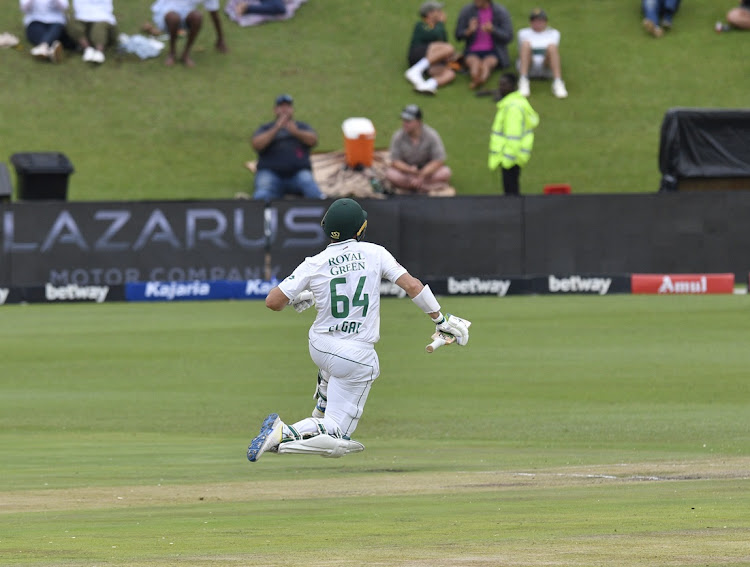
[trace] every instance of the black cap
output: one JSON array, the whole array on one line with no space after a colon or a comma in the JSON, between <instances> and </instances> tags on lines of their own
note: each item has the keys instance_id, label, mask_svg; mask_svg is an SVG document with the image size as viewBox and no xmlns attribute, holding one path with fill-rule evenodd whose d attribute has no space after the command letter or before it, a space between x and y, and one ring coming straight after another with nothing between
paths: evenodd
<instances>
[{"instance_id":1,"label":"black cap","mask_svg":"<svg viewBox=\"0 0 750 567\"><path fill-rule=\"evenodd\" d=\"M546 21L548 19L546 13L543 9L539 8L535 8L530 14L529 19L531 20L538 19L542 19Z\"/></svg>"},{"instance_id":2,"label":"black cap","mask_svg":"<svg viewBox=\"0 0 750 567\"><path fill-rule=\"evenodd\" d=\"M293 99L291 95L286 94L282 94L278 96L277 96L275 100L275 105L277 106L281 104L288 104L292 105L293 103Z\"/></svg>"},{"instance_id":3,"label":"black cap","mask_svg":"<svg viewBox=\"0 0 750 567\"><path fill-rule=\"evenodd\" d=\"M401 118L405 120L422 120L422 112L418 105L414 104L410 104L403 109L401 113Z\"/></svg>"}]
</instances>

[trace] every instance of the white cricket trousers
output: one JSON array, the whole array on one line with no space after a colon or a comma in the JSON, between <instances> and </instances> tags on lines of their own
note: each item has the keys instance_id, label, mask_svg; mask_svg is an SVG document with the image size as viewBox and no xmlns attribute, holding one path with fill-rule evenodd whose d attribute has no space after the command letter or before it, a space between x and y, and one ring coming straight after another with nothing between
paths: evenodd
<instances>
[{"instance_id":1,"label":"white cricket trousers","mask_svg":"<svg viewBox=\"0 0 750 567\"><path fill-rule=\"evenodd\" d=\"M344 435L351 436L358 424L372 384L380 372L378 355L372 345L352 340L336 339L310 332L309 353L313 361L328 379L327 404L323 423L328 431L334 431L337 427Z\"/></svg>"}]
</instances>

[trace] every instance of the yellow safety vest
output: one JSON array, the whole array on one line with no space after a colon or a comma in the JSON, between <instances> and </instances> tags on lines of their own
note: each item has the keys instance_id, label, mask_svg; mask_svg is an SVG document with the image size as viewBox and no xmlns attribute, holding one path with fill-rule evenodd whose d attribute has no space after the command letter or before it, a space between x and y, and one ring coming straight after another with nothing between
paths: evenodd
<instances>
[{"instance_id":1,"label":"yellow safety vest","mask_svg":"<svg viewBox=\"0 0 750 567\"><path fill-rule=\"evenodd\" d=\"M506 170L516 165L522 167L530 160L534 139L534 130L539 123L539 115L531 106L527 99L517 91L513 91L497 102L497 112L492 127L490 139L488 165L489 169L494 171L499 165Z\"/></svg>"}]
</instances>

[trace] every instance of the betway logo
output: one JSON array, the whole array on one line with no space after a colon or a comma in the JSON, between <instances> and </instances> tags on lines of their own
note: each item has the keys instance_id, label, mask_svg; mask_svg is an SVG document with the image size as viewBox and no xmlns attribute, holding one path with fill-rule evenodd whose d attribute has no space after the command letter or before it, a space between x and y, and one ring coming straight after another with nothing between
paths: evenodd
<instances>
[{"instance_id":1,"label":"betway logo","mask_svg":"<svg viewBox=\"0 0 750 567\"><path fill-rule=\"evenodd\" d=\"M580 292L591 293L597 293L604 296L607 293L612 282L611 278L587 278L579 276L573 276L559 279L552 275L548 277L549 292L554 293L576 293Z\"/></svg>"},{"instance_id":2,"label":"betway logo","mask_svg":"<svg viewBox=\"0 0 750 567\"><path fill-rule=\"evenodd\" d=\"M170 300L177 298L194 297L201 297L209 295L211 288L209 282L196 281L192 282L147 282L144 294L146 298L156 298Z\"/></svg>"},{"instance_id":3,"label":"betway logo","mask_svg":"<svg viewBox=\"0 0 750 567\"><path fill-rule=\"evenodd\" d=\"M49 301L82 301L80 300L94 301L101 304L107 297L109 290L109 286L79 286L74 284L58 287L52 285L48 283L45 287L45 298Z\"/></svg>"},{"instance_id":4,"label":"betway logo","mask_svg":"<svg viewBox=\"0 0 750 567\"><path fill-rule=\"evenodd\" d=\"M705 276L701 276L698 280L688 281L680 281L674 282L670 276L664 276L661 284L658 290L659 294L668 293L686 293L690 294L695 293L707 293L707 279Z\"/></svg>"},{"instance_id":5,"label":"betway logo","mask_svg":"<svg viewBox=\"0 0 750 567\"><path fill-rule=\"evenodd\" d=\"M399 286L387 280L383 280L380 284L380 296L390 296L395 297L402 298L406 297L406 291Z\"/></svg>"},{"instance_id":6,"label":"betway logo","mask_svg":"<svg viewBox=\"0 0 750 567\"><path fill-rule=\"evenodd\" d=\"M472 294L492 295L505 296L510 288L511 280L485 280L478 278L470 278L463 280L455 279L449 276L448 281L448 293L461 295Z\"/></svg>"},{"instance_id":7,"label":"betway logo","mask_svg":"<svg viewBox=\"0 0 750 567\"><path fill-rule=\"evenodd\" d=\"M4 304L9 294L9 289L5 288L0 288L0 305Z\"/></svg>"},{"instance_id":8,"label":"betway logo","mask_svg":"<svg viewBox=\"0 0 750 567\"><path fill-rule=\"evenodd\" d=\"M270 282L262 279L255 279L253 280L247 280L245 290L245 294L249 296L267 296L271 289L277 285L276 280Z\"/></svg>"}]
</instances>

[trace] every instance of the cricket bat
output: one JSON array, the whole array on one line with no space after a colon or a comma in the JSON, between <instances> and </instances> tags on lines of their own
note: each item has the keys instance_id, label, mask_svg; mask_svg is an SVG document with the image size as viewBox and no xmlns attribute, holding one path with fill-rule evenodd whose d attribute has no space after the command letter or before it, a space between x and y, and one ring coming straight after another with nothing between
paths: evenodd
<instances>
[{"instance_id":1,"label":"cricket bat","mask_svg":"<svg viewBox=\"0 0 750 567\"><path fill-rule=\"evenodd\" d=\"M427 353L432 353L440 347L453 344L456 340L455 336L449 333L440 331L436 331L431 337L433 339L431 343L427 345L425 349ZM467 328L471 326L471 322L465 319L456 317L466 324ZM455 318L454 314L450 316Z\"/></svg>"}]
</instances>

